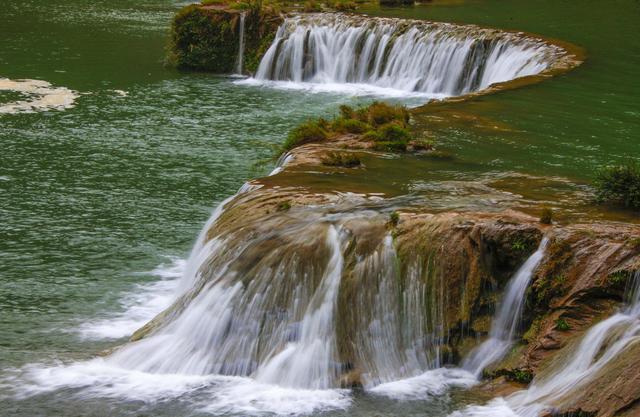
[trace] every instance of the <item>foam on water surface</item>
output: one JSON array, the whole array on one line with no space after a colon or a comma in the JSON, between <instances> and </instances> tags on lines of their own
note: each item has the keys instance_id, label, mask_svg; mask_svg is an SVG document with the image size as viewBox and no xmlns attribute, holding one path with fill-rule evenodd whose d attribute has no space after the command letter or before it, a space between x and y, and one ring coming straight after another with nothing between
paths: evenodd
<instances>
[{"instance_id":1,"label":"foam on water surface","mask_svg":"<svg viewBox=\"0 0 640 417\"><path fill-rule=\"evenodd\" d=\"M73 107L77 98L79 97L79 93L64 87L55 87L50 83L46 81L29 79L21 80L13 80L0 77L0 91L11 91L23 94L26 99L5 103L0 103L0 114L32 113L34 112L54 110L64 110Z\"/></svg>"}]
</instances>

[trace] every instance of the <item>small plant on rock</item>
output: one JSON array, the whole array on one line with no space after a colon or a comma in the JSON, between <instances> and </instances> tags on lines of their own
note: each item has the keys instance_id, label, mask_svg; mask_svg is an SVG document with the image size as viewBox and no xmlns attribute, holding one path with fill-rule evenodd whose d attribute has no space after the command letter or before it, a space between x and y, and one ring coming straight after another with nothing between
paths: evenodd
<instances>
[{"instance_id":1,"label":"small plant on rock","mask_svg":"<svg viewBox=\"0 0 640 417\"><path fill-rule=\"evenodd\" d=\"M570 326L567 322L566 320L560 318L556 320L556 329L560 331L566 331L570 330Z\"/></svg>"},{"instance_id":2,"label":"small plant on rock","mask_svg":"<svg viewBox=\"0 0 640 417\"><path fill-rule=\"evenodd\" d=\"M553 216L553 210L547 207L543 207L540 218L540 223L550 225L548 224L552 224Z\"/></svg>"}]
</instances>

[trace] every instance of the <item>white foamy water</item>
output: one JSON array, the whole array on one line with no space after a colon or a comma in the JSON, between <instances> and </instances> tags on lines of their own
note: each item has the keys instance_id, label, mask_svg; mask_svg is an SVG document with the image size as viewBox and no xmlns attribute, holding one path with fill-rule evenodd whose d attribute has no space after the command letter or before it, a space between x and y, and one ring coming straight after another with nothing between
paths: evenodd
<instances>
[{"instance_id":1,"label":"white foamy water","mask_svg":"<svg viewBox=\"0 0 640 417\"><path fill-rule=\"evenodd\" d=\"M455 368L440 368L427 371L420 375L413 377L391 382L383 383L367 390L369 392L378 395L400 400L423 400L431 397L443 395L452 388L457 387L470 387L478 383L478 381L473 374L464 370Z\"/></svg>"},{"instance_id":2,"label":"white foamy water","mask_svg":"<svg viewBox=\"0 0 640 417\"><path fill-rule=\"evenodd\" d=\"M77 329L83 339L116 339L130 336L134 332L145 324L162 311L171 305L176 297L176 291L184 274L186 266L186 261L181 259L175 259L168 265L161 265L149 273L161 279L153 283L137 285L133 291L123 297L121 304L123 311L106 318L84 323Z\"/></svg>"},{"instance_id":3,"label":"white foamy water","mask_svg":"<svg viewBox=\"0 0 640 417\"><path fill-rule=\"evenodd\" d=\"M5 78L0 78L0 90L18 92L25 96L25 100L20 100L8 103L0 103L0 114L31 113L40 111L57 110L62 110L70 108L74 106L75 100L79 97L79 93L64 87L54 87L48 82L40 80L33 80L29 79L21 80L12 80Z\"/></svg>"}]
</instances>

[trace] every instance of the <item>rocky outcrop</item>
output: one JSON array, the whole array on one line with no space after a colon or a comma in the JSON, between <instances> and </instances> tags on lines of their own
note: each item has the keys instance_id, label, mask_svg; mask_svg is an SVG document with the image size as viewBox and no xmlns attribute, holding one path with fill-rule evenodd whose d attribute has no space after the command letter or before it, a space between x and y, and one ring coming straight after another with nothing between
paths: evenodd
<instances>
[{"instance_id":1,"label":"rocky outcrop","mask_svg":"<svg viewBox=\"0 0 640 417\"><path fill-rule=\"evenodd\" d=\"M278 27L282 21L282 17L273 10L266 8L252 8L245 10L235 9L222 5L205 6L196 4L184 7L175 15L172 25L167 63L183 70L208 71L218 73L234 73L239 50L240 24L240 16L245 13L244 52L244 72L253 73L257 68L261 58L272 42Z\"/></svg>"}]
</instances>

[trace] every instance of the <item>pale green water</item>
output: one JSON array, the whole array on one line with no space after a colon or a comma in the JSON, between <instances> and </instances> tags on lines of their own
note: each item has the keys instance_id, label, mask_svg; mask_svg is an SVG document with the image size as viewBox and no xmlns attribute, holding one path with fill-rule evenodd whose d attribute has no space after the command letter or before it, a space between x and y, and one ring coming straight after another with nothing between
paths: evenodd
<instances>
[{"instance_id":1,"label":"pale green water","mask_svg":"<svg viewBox=\"0 0 640 417\"><path fill-rule=\"evenodd\" d=\"M351 98L280 91L234 85L230 79L200 74L180 74L161 67L167 24L179 4L160 0L95 2L82 1L20 2L0 0L0 77L42 79L83 93L72 110L0 116L0 367L4 369L55 360L85 359L123 339L107 339L95 324L150 300L129 298L150 292L136 285L158 282L158 275L147 272L158 268L170 278L172 261L184 258L213 205L236 191L246 179L266 174L273 163L255 165L273 155L270 147L280 144L287 130L308 116L333 113L337 105ZM580 184L590 180L595 166L640 155L640 84L636 78L640 62L640 2L562 2L534 1L472 1L462 6L428 6L382 12L388 14L526 30L569 41L588 49L588 61L578 69L544 83L481 98L460 108L510 126L509 132L469 129L462 125L437 130L438 140L460 157L455 163L411 161L397 166L392 183L401 193L421 187L431 178L472 178L481 174L513 171L545 176L560 175ZM62 391L22 401L10 400L0 415L180 415L193 413L189 400L153 404L73 397L73 392ZM441 403L398 403L357 394L354 408L344 415L443 415L449 407ZM16 99L12 94L0 95L2 102ZM112 90L127 91L124 98Z\"/></svg>"}]
</instances>

